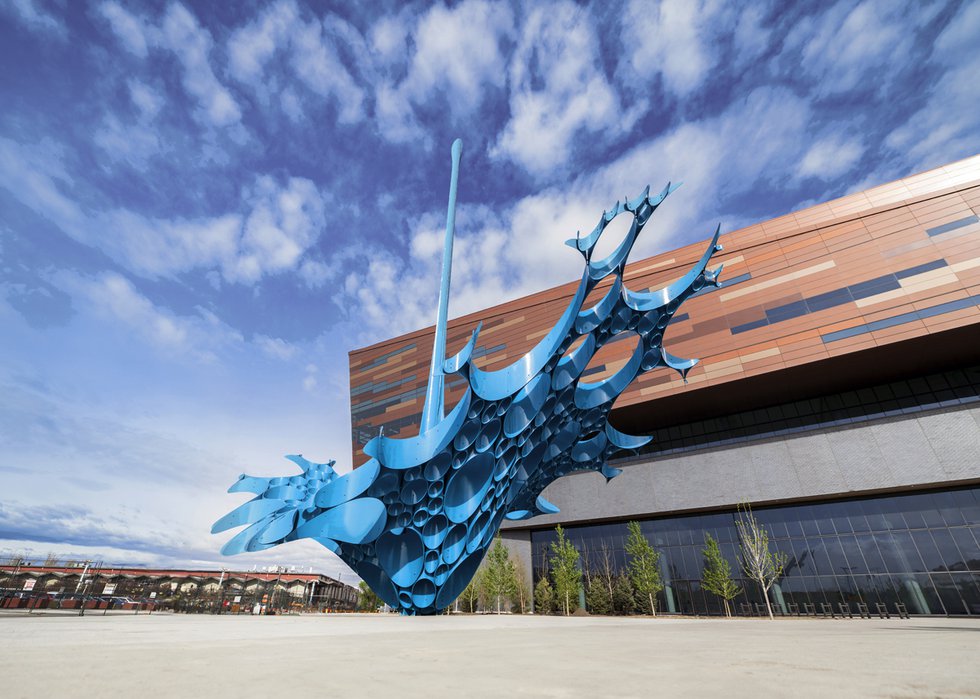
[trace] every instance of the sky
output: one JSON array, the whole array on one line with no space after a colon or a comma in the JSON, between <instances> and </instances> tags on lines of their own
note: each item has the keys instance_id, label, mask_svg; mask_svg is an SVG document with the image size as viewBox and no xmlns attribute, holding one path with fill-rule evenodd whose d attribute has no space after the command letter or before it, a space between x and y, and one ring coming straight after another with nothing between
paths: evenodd
<instances>
[{"instance_id":1,"label":"sky","mask_svg":"<svg viewBox=\"0 0 980 699\"><path fill-rule=\"evenodd\" d=\"M293 453L351 468L348 351L433 324L453 139L463 138L450 316L457 316L578 278L582 259L561 241L592 228L603 210L645 188L683 180L634 249L634 260L707 238L717 224L728 231L980 152L980 1L764 2L611 2L307 3L297 0L232 3L99 0L0 0L0 555L67 556L146 565L307 566L350 582L357 576L325 549L305 541L230 560L217 554L227 535L210 536L210 524L247 497L224 492L240 473L278 476L296 471L282 456Z\"/></svg>"}]
</instances>

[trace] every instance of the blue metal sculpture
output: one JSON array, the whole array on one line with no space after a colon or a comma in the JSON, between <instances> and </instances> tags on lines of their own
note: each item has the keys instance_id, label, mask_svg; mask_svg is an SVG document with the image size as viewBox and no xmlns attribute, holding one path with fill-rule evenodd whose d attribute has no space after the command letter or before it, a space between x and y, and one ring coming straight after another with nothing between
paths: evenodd
<instances>
[{"instance_id":1,"label":"blue metal sculpture","mask_svg":"<svg viewBox=\"0 0 980 699\"><path fill-rule=\"evenodd\" d=\"M698 361L674 357L662 348L663 332L684 300L708 285L719 286L720 267L707 271L708 260L719 249L717 230L702 257L682 278L657 291L636 292L624 287L622 276L632 246L653 213L673 189L669 184L656 196L645 193L604 213L592 233L566 242L584 255L585 266L579 286L562 317L545 337L521 359L499 371L483 371L470 361L481 327L457 355L444 359L456 191L461 143L457 139L452 148L453 165L439 305L432 362L419 436L396 440L380 434L363 447L370 461L342 477L328 464L316 464L298 456L289 456L303 471L292 477L260 478L243 475L228 491L256 493L256 497L215 522L212 533L248 525L221 548L225 555L257 551L300 538L312 538L334 552L357 572L385 602L410 614L433 614L452 603L472 578L504 518L523 519L559 510L539 495L554 480L573 471L599 471L608 481L620 472L605 463L613 453L635 451L651 439L620 433L607 422L613 403L636 376L663 365L685 375ZM582 380L582 373L600 347L626 332L636 335L636 347L628 361L610 377L593 383ZM596 262L591 254L608 224L621 213L633 217L630 230L614 252ZM443 375L460 373L469 386L459 403L445 416L443 408ZM607 293L591 308L581 308L592 290L607 277L613 277Z\"/></svg>"}]
</instances>

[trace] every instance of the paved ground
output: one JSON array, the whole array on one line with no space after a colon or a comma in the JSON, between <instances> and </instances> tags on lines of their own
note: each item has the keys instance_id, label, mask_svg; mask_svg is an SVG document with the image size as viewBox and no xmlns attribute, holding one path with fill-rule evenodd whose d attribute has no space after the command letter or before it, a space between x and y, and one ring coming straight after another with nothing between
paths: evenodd
<instances>
[{"instance_id":1,"label":"paved ground","mask_svg":"<svg viewBox=\"0 0 980 699\"><path fill-rule=\"evenodd\" d=\"M0 616L0 695L8 699L23 697L261 697L290 696L411 698L475 697L726 697L980 697L980 621L939 619L887 620L711 620L494 616L418 618L366 615L278 617L154 615Z\"/></svg>"}]
</instances>

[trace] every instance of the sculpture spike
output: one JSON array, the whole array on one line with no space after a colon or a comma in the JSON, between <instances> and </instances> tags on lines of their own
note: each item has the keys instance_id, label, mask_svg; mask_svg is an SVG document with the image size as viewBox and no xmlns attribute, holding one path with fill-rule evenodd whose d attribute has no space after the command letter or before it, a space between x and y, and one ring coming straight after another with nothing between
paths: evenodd
<instances>
[{"instance_id":1,"label":"sculpture spike","mask_svg":"<svg viewBox=\"0 0 980 699\"><path fill-rule=\"evenodd\" d=\"M452 169L442 265L439 300L432 356L424 406L421 417L420 432L426 432L444 419L444 379L443 364L445 357L445 349L455 220L457 187L462 141L457 138L452 145Z\"/></svg>"}]
</instances>

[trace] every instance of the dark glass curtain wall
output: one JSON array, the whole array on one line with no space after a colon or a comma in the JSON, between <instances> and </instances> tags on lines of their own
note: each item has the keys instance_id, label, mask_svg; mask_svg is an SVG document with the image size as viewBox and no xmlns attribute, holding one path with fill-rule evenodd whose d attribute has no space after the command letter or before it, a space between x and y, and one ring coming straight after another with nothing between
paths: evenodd
<instances>
[{"instance_id":1,"label":"dark glass curtain wall","mask_svg":"<svg viewBox=\"0 0 980 699\"><path fill-rule=\"evenodd\" d=\"M980 615L980 487L754 509L757 519L769 529L771 548L786 553L790 561L783 578L771 589L770 599L788 612L788 604L831 603L836 608L838 602L884 603L894 612L894 602L903 602L911 614ZM740 576L734 511L645 520L640 520L643 532L660 553L665 590L659 595L659 610L687 614L722 614L721 600L701 590L702 553L705 532L717 539L736 576ZM583 556L583 565L597 565L607 550L621 571L625 567L626 520L614 523L567 527L567 534ZM535 583L545 571L554 529L532 531ZM756 583L742 579L743 594L733 604L765 602Z\"/></svg>"}]
</instances>

